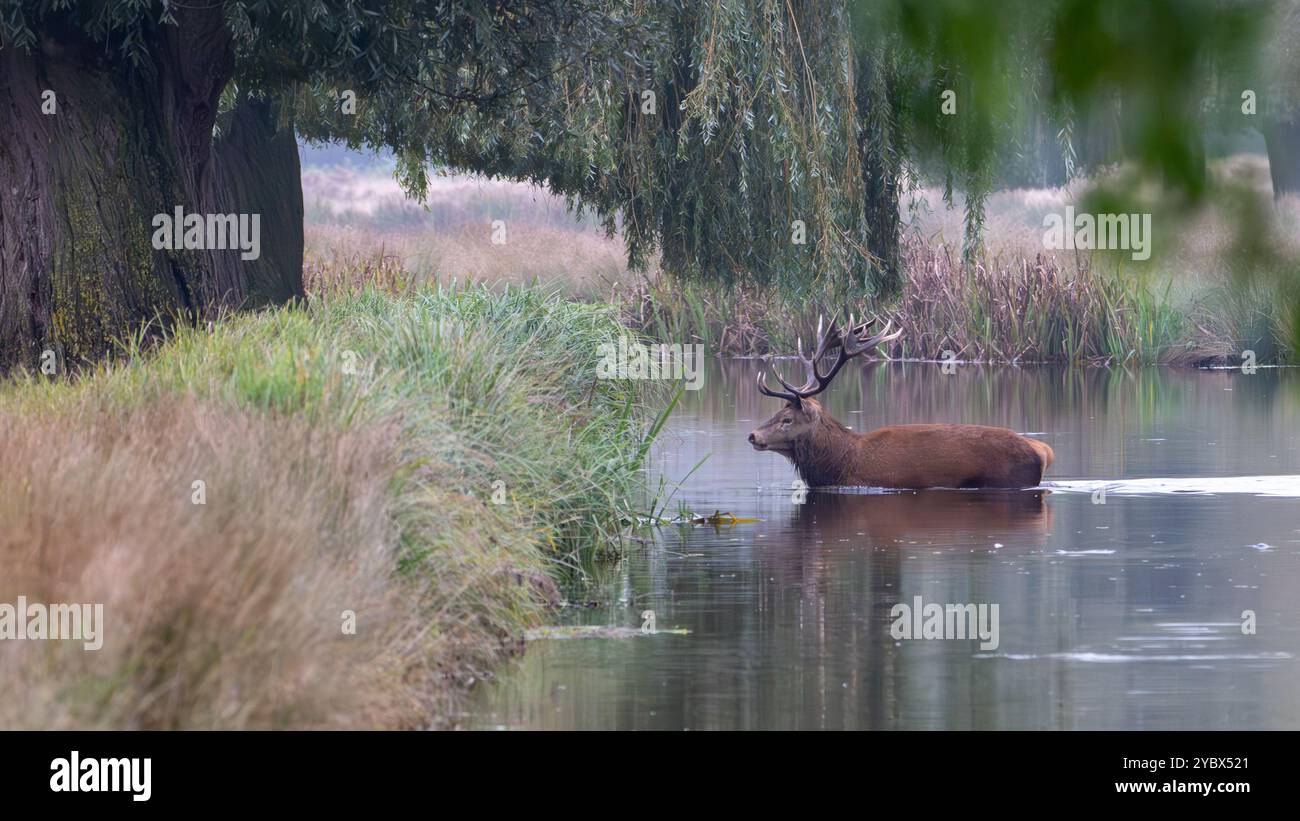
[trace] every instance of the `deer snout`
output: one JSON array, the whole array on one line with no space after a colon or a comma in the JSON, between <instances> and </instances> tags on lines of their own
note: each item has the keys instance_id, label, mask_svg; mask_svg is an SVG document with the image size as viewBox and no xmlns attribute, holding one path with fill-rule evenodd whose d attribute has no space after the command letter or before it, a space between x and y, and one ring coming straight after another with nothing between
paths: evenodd
<instances>
[{"instance_id":1,"label":"deer snout","mask_svg":"<svg viewBox=\"0 0 1300 821\"><path fill-rule=\"evenodd\" d=\"M767 446L764 438L758 430L753 430L748 436L748 440L755 449L760 450L764 450Z\"/></svg>"}]
</instances>

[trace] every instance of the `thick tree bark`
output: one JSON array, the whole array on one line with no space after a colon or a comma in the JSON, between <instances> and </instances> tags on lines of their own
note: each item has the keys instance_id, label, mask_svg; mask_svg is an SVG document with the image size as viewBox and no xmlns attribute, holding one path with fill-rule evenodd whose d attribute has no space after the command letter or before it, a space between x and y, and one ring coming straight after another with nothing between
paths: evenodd
<instances>
[{"instance_id":1,"label":"thick tree bark","mask_svg":"<svg viewBox=\"0 0 1300 821\"><path fill-rule=\"evenodd\" d=\"M213 152L217 174L214 189L219 212L259 214L262 240L260 257L255 260L238 260L246 307L280 303L303 295L302 281L304 208L297 141L292 127L279 127L277 106L266 100L243 99L235 107L221 137L215 141Z\"/></svg>"},{"instance_id":2,"label":"thick tree bark","mask_svg":"<svg viewBox=\"0 0 1300 821\"><path fill-rule=\"evenodd\" d=\"M1275 199L1288 194L1300 193L1300 119L1267 121L1263 130L1268 154L1270 175Z\"/></svg>"},{"instance_id":3,"label":"thick tree bark","mask_svg":"<svg viewBox=\"0 0 1300 821\"><path fill-rule=\"evenodd\" d=\"M229 133L214 147L212 135L220 94L233 73L233 53L220 6L178 8L177 22L146 33L149 58L136 66L71 27L46 26L40 46L29 53L13 48L0 51L0 373L17 364L36 365L43 350L54 350L64 367L96 359L111 349L115 340L149 322L194 321L212 308L288 298L301 290L302 210L296 148L291 134L276 134L269 104L249 103L234 112ZM178 205L187 214L262 213L261 260L243 261L239 250L163 250L152 248L154 216L173 213ZM43 91L55 92L55 113L42 113Z\"/></svg>"}]
</instances>

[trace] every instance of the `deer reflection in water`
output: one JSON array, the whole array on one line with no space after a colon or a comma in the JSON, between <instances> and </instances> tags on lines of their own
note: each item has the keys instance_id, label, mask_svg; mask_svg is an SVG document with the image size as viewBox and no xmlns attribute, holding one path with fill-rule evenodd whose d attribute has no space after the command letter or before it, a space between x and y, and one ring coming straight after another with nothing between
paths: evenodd
<instances>
[{"instance_id":1,"label":"deer reflection in water","mask_svg":"<svg viewBox=\"0 0 1300 821\"><path fill-rule=\"evenodd\" d=\"M883 548L911 545L931 545L956 548L1006 546L1013 551L1029 546L1042 546L1051 528L1051 509L1045 500L1047 490L930 490L865 493L839 492L812 492L798 509L795 539L803 547L844 543Z\"/></svg>"},{"instance_id":2,"label":"deer reflection in water","mask_svg":"<svg viewBox=\"0 0 1300 821\"><path fill-rule=\"evenodd\" d=\"M926 490L876 493L811 492L785 521L773 522L756 553L760 575L760 619L777 643L796 642L803 660L797 688L831 714L852 704L863 727L889 726L891 714L903 700L916 697L903 670L908 662L890 633L893 606L919 595L984 601L988 590L973 579L986 576L985 567L1045 549L1052 530L1052 511L1044 491L968 490ZM937 565L973 580L947 587L933 587ZM794 635L781 625L795 625Z\"/></svg>"},{"instance_id":3,"label":"deer reflection in water","mask_svg":"<svg viewBox=\"0 0 1300 821\"><path fill-rule=\"evenodd\" d=\"M765 569L774 578L797 576L805 595L820 593L825 587L827 568L843 568L843 553L861 553L881 587L893 582L896 590L901 563L909 548L952 553L1018 555L1045 548L1052 526L1052 511L1045 498L1051 491L951 490L925 490L875 493L810 492L778 536L782 547L763 551L773 566Z\"/></svg>"}]
</instances>

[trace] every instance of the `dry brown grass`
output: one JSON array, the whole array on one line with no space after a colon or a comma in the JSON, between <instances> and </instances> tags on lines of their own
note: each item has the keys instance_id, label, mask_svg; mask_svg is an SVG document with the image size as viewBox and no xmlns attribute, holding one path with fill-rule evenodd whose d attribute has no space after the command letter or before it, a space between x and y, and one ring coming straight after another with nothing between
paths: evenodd
<instances>
[{"instance_id":1,"label":"dry brown grass","mask_svg":"<svg viewBox=\"0 0 1300 821\"><path fill-rule=\"evenodd\" d=\"M598 232L520 223L507 225L507 242L500 246L490 242L490 224L461 225L441 232L429 229L372 230L354 226L310 225L306 226L305 285L312 291L313 284L334 283L359 276L368 282L368 274L382 266L413 284L478 283L524 285L532 284L578 299L597 299L608 295L614 283L637 279L637 275L628 272L622 244Z\"/></svg>"},{"instance_id":2,"label":"dry brown grass","mask_svg":"<svg viewBox=\"0 0 1300 821\"><path fill-rule=\"evenodd\" d=\"M74 641L6 641L0 644L0 725L5 728L152 729L379 728L438 726L451 722L462 686L482 676L481 670L514 647L502 624L531 623L544 570L497 545L520 537L494 528L483 503L424 483L418 501L391 493L397 467L397 425L342 430L187 400L115 415L96 402L67 408L51 419L0 415L0 434L9 468L0 477L0 602L103 603L105 644L95 652ZM456 533L461 548L436 553L436 572L398 573L398 519L414 532ZM206 505L192 503L192 482L206 483ZM356 635L343 634L343 611L356 613ZM482 617L488 606L514 612L507 620ZM428 463L421 470L434 473L445 466Z\"/></svg>"},{"instance_id":3,"label":"dry brown grass","mask_svg":"<svg viewBox=\"0 0 1300 821\"><path fill-rule=\"evenodd\" d=\"M346 167L312 167L303 171L304 198L307 205L306 262L309 278L337 281L342 274L362 270L366 264L376 268L381 257L408 273L413 282L477 282L521 284L534 283L576 298L592 299L608 293L613 283L629 279L622 239L607 237L603 229L570 213L564 201L538 186L466 175L431 176L428 195L422 204L409 201L383 165L363 170ZM491 231L495 219L505 223L505 243L493 244Z\"/></svg>"},{"instance_id":4,"label":"dry brown grass","mask_svg":"<svg viewBox=\"0 0 1300 821\"><path fill-rule=\"evenodd\" d=\"M1093 270L1085 256L1070 266L1042 253L1033 259L988 257L965 269L950 250L910 241L904 245L904 262L909 272L900 300L885 313L904 334L889 347L894 355L916 358L1016 362L1058 361L1108 363L1129 361L1191 364L1221 355L1224 344L1175 345L1184 329L1181 319L1146 289Z\"/></svg>"},{"instance_id":5,"label":"dry brown grass","mask_svg":"<svg viewBox=\"0 0 1300 821\"><path fill-rule=\"evenodd\" d=\"M104 603L105 638L102 650L85 652L79 642L7 641L0 645L0 726L38 728L221 728L402 726L414 722L432 706L414 697L410 677L426 667L418 641L419 590L394 574L395 531L388 492L392 430L342 433L191 401L116 415L86 406L47 420L0 416L0 440L5 442L7 470L0 477L1 601ZM353 637L342 632L342 611L355 610L359 629ZM193 481L206 482L206 505L193 504Z\"/></svg>"},{"instance_id":6,"label":"dry brown grass","mask_svg":"<svg viewBox=\"0 0 1300 821\"><path fill-rule=\"evenodd\" d=\"M179 328L162 344L127 344L119 357L69 381L22 374L0 385L0 603L103 604L106 626L105 646L92 652L73 641L0 641L0 728L269 728L453 726L465 689L518 644L558 594L548 573L618 544L618 529L639 486L643 430L627 414L641 415L640 383L590 383L601 341L622 330L607 310L515 290L421 290L403 298L373 287L351 293L341 288L298 305L229 316L207 328ZM356 635L342 632L344 610L357 614ZM192 503L194 481L205 482L206 504ZM343 369L345 351L355 352L357 371L349 376ZM491 499L499 478L505 498Z\"/></svg>"},{"instance_id":7,"label":"dry brown grass","mask_svg":"<svg viewBox=\"0 0 1300 821\"><path fill-rule=\"evenodd\" d=\"M569 212L563 199L536 185L466 174L434 174L429 177L427 196L422 204L408 199L392 175L392 166L381 162L362 168L343 166L310 166L302 171L304 201L309 217L308 222L367 226L371 228L419 223L432 230L444 230L467 224L488 224L495 218L523 224L561 228L581 227Z\"/></svg>"},{"instance_id":8,"label":"dry brown grass","mask_svg":"<svg viewBox=\"0 0 1300 821\"><path fill-rule=\"evenodd\" d=\"M859 311L874 311L904 333L880 352L896 358L1013 362L1159 362L1189 364L1220 359L1236 349L1227 330L1195 330L1158 295L1138 284L1091 269L1087 256L1069 265L1043 254L1036 258L983 256L972 268L963 267L954 251L910 238L903 244L903 261L909 273L899 297L874 307L867 298L855 299ZM798 335L808 336L817 323L819 314L836 310L835 301L787 296L778 287L715 289L690 283L678 287L659 280L623 292L620 303L625 322L656 338L684 342L703 341L707 350L738 356L793 353Z\"/></svg>"},{"instance_id":9,"label":"dry brown grass","mask_svg":"<svg viewBox=\"0 0 1300 821\"><path fill-rule=\"evenodd\" d=\"M1154 212L1154 252L1149 263L1127 265L1130 273L1144 269L1172 276L1190 285L1219 285L1229 273L1237 253L1236 243L1244 218L1248 227L1263 231L1279 250L1300 256L1300 198L1286 197L1274 202L1266 157L1252 154L1240 154L1211 161L1208 167L1209 180L1218 188L1210 193L1205 206L1186 214L1157 208L1161 192L1149 185L1138 192L1142 209ZM1059 264L1067 264L1075 253L1045 249L1043 219L1049 213L1062 214L1069 204L1080 210L1097 185L1117 182L1121 169L1114 168L1096 177L1078 178L1059 188L1009 189L991 193L985 203L984 244L990 256L1034 258L1044 255ZM956 208L944 207L941 188L922 185L905 197L901 208L910 233L930 244L961 249L964 214L960 194L956 198ZM1259 213L1242 215L1240 209L1247 203Z\"/></svg>"}]
</instances>

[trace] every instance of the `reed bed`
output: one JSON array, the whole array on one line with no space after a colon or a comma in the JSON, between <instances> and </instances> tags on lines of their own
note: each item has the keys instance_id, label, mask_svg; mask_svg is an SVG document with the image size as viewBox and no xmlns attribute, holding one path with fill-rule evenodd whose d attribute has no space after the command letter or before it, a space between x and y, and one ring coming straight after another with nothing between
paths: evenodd
<instances>
[{"instance_id":1,"label":"reed bed","mask_svg":"<svg viewBox=\"0 0 1300 821\"><path fill-rule=\"evenodd\" d=\"M657 339L704 343L711 354L727 356L785 355L794 352L799 336L809 336L820 316L848 303L862 313L873 312L903 331L901 338L880 349L882 355L898 358L1016 363L1047 362L1082 364L1168 364L1192 366L1238 361L1243 350L1254 350L1260 363L1289 361L1290 320L1282 314L1274 287L1265 279L1200 289L1190 298L1171 278L1102 271L1090 255L987 255L971 266L963 266L955 250L909 237L901 255L908 274L900 296L881 302L864 293L789 292L776 287L716 288L659 276L613 290L610 298L628 324Z\"/></svg>"}]
</instances>

